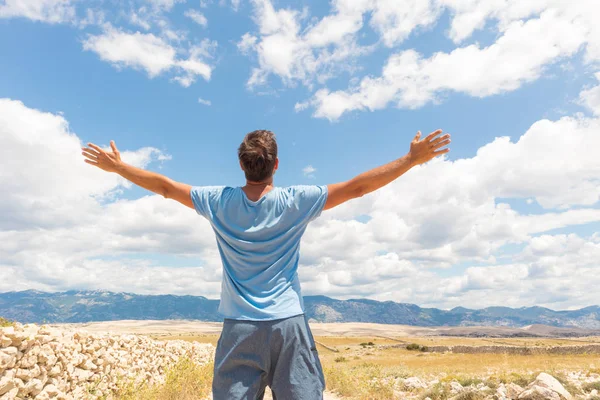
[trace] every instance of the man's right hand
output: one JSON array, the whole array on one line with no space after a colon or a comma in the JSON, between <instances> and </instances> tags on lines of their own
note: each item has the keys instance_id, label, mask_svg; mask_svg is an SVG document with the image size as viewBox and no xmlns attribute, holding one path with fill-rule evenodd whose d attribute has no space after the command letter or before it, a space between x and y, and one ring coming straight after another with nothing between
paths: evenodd
<instances>
[{"instance_id":1,"label":"man's right hand","mask_svg":"<svg viewBox=\"0 0 600 400\"><path fill-rule=\"evenodd\" d=\"M409 156L411 164L416 166L425 163L438 156L449 152L448 148L444 149L440 149L451 142L449 133L439 137L443 130L439 129L431 133L424 139L420 141L421 132L419 131L411 143L410 147Z\"/></svg>"}]
</instances>

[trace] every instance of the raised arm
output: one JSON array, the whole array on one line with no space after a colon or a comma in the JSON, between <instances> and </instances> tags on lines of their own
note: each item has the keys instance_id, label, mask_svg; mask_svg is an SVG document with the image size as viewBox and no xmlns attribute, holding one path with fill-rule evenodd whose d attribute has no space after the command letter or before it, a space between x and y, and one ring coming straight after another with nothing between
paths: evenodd
<instances>
[{"instance_id":1,"label":"raised arm","mask_svg":"<svg viewBox=\"0 0 600 400\"><path fill-rule=\"evenodd\" d=\"M442 130L437 130L429 134L425 139L420 140L421 134L419 131L411 143L409 152L404 156L389 163L363 173L348 181L328 185L328 197L324 209L330 209L352 199L359 197L376 190L390 183L402 175L414 166L425 163L437 156L447 153L449 149L441 149L450 143L450 135L448 134L441 136Z\"/></svg>"},{"instance_id":2,"label":"raised arm","mask_svg":"<svg viewBox=\"0 0 600 400\"><path fill-rule=\"evenodd\" d=\"M188 207L194 209L190 194L191 186L183 183L177 182L165 176L129 165L123 162L114 141L110 141L112 152L106 152L98 146L92 143L88 143L88 148L82 148L82 154L86 157L85 162L108 172L114 172L126 179L137 185L164 197L173 199Z\"/></svg>"}]
</instances>

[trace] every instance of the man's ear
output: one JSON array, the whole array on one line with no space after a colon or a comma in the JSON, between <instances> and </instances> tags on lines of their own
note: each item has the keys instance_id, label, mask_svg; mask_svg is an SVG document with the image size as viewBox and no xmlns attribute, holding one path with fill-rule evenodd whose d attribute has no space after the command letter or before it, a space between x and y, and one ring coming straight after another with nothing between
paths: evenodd
<instances>
[{"instance_id":1,"label":"man's ear","mask_svg":"<svg viewBox=\"0 0 600 400\"><path fill-rule=\"evenodd\" d=\"M279 158L276 158L276 159L274 166L273 173L274 175L277 169L278 169L279 163Z\"/></svg>"},{"instance_id":2,"label":"man's ear","mask_svg":"<svg viewBox=\"0 0 600 400\"><path fill-rule=\"evenodd\" d=\"M239 164L241 169L242 169L243 172L244 170L243 165L241 160L239 160Z\"/></svg>"}]
</instances>

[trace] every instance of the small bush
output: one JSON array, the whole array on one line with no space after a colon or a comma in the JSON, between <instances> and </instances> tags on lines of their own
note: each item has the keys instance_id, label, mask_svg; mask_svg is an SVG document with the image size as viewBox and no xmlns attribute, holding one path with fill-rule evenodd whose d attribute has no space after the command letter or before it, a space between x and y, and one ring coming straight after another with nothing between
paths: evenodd
<instances>
[{"instance_id":1,"label":"small bush","mask_svg":"<svg viewBox=\"0 0 600 400\"><path fill-rule=\"evenodd\" d=\"M348 360L345 357L341 356L336 358L333 360L336 362L345 362Z\"/></svg>"},{"instance_id":2,"label":"small bush","mask_svg":"<svg viewBox=\"0 0 600 400\"><path fill-rule=\"evenodd\" d=\"M462 392L452 399L457 400L482 400L484 397L484 395L478 392L472 391L464 391L466 392Z\"/></svg>"},{"instance_id":3,"label":"small bush","mask_svg":"<svg viewBox=\"0 0 600 400\"><path fill-rule=\"evenodd\" d=\"M408 350L413 351L413 350L418 351L425 352L429 350L427 346L422 346L418 344L414 343L412 343L406 346L407 351Z\"/></svg>"},{"instance_id":4,"label":"small bush","mask_svg":"<svg viewBox=\"0 0 600 400\"><path fill-rule=\"evenodd\" d=\"M15 322L2 317L0 317L0 327L6 327L13 326Z\"/></svg>"},{"instance_id":5,"label":"small bush","mask_svg":"<svg viewBox=\"0 0 600 400\"><path fill-rule=\"evenodd\" d=\"M440 383L436 384L421 395L421 399L429 398L433 400L447 400L450 396L449 392L446 386Z\"/></svg>"},{"instance_id":6,"label":"small bush","mask_svg":"<svg viewBox=\"0 0 600 400\"><path fill-rule=\"evenodd\" d=\"M328 388L332 391L345 398L361 400L388 400L394 398L394 385L393 380L385 379L389 376L382 367L375 364L368 363L364 363L359 365L331 366L325 366L324 371Z\"/></svg>"},{"instance_id":7,"label":"small bush","mask_svg":"<svg viewBox=\"0 0 600 400\"><path fill-rule=\"evenodd\" d=\"M201 365L195 363L188 357L182 357L166 371L165 383L161 385L150 386L144 382L137 386L130 380L126 380L121 383L115 394L115 398L119 400L195 400L206 397L211 392L212 380L213 364L209 363Z\"/></svg>"},{"instance_id":8,"label":"small bush","mask_svg":"<svg viewBox=\"0 0 600 400\"><path fill-rule=\"evenodd\" d=\"M464 387L474 386L482 382L482 380L478 378L468 377L460 377L455 379Z\"/></svg>"},{"instance_id":9,"label":"small bush","mask_svg":"<svg viewBox=\"0 0 600 400\"><path fill-rule=\"evenodd\" d=\"M582 389L586 392L590 392L595 389L600 392L600 381L596 381L598 382L592 382L582 385Z\"/></svg>"}]
</instances>

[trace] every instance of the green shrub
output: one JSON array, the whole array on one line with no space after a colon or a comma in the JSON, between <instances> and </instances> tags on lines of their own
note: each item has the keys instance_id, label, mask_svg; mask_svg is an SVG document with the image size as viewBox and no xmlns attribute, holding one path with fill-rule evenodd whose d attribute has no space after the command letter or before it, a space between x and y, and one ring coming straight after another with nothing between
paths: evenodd
<instances>
[{"instance_id":1,"label":"green shrub","mask_svg":"<svg viewBox=\"0 0 600 400\"><path fill-rule=\"evenodd\" d=\"M336 362L345 362L348 360L345 357L341 356L336 358L333 360Z\"/></svg>"},{"instance_id":2,"label":"green shrub","mask_svg":"<svg viewBox=\"0 0 600 400\"><path fill-rule=\"evenodd\" d=\"M473 391L464 391L466 392L462 392L452 399L457 400L482 400L485 396L481 393Z\"/></svg>"},{"instance_id":3,"label":"green shrub","mask_svg":"<svg viewBox=\"0 0 600 400\"><path fill-rule=\"evenodd\" d=\"M412 351L412 350L425 352L429 350L427 346L422 346L418 344L414 343L412 343L406 346L407 351L408 350Z\"/></svg>"},{"instance_id":4,"label":"green shrub","mask_svg":"<svg viewBox=\"0 0 600 400\"><path fill-rule=\"evenodd\" d=\"M447 400L450 396L447 387L440 383L437 383L426 391L421 395L421 399L429 398L433 400Z\"/></svg>"},{"instance_id":5,"label":"green shrub","mask_svg":"<svg viewBox=\"0 0 600 400\"><path fill-rule=\"evenodd\" d=\"M15 322L2 317L0 317L0 327L6 327L13 326Z\"/></svg>"},{"instance_id":6,"label":"green shrub","mask_svg":"<svg viewBox=\"0 0 600 400\"><path fill-rule=\"evenodd\" d=\"M596 381L598 382L592 382L582 385L582 389L586 392L590 392L595 389L600 392L600 381Z\"/></svg>"}]
</instances>

